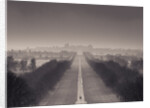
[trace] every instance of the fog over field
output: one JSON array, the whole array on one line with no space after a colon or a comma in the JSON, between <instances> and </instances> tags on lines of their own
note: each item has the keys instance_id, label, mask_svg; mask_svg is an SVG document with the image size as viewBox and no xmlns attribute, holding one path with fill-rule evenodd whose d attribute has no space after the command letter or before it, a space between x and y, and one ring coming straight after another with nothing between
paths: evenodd
<instances>
[{"instance_id":1,"label":"fog over field","mask_svg":"<svg viewBox=\"0 0 150 108\"><path fill-rule=\"evenodd\" d=\"M143 26L143 7L112 6L98 5L75 4L57 3L28 2L22 1L14 1L8 0L7 19L7 67L7 106L11 107L45 106L56 105L81 104L94 103L121 102L136 101L143 101Z\"/></svg>"}]
</instances>

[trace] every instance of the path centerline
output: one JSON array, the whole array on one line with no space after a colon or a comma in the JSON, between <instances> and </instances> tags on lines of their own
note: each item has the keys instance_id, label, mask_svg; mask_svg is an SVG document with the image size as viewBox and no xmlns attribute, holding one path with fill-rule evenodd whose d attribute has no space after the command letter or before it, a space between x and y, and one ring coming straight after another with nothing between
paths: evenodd
<instances>
[{"instance_id":1,"label":"path centerline","mask_svg":"<svg viewBox=\"0 0 150 108\"><path fill-rule=\"evenodd\" d=\"M74 103L79 104L83 104L87 103L85 100L84 94L83 85L82 73L82 69L81 66L82 68L81 63L81 56L80 54L78 58L79 58L78 62L79 61L78 65L79 64L78 79L78 83L76 84L78 84L77 93L77 101Z\"/></svg>"}]
</instances>

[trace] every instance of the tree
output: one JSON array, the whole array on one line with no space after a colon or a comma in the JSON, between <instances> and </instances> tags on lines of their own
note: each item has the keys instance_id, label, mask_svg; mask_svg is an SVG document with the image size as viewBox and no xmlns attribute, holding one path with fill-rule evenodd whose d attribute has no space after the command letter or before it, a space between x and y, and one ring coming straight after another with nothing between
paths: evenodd
<instances>
[{"instance_id":1,"label":"tree","mask_svg":"<svg viewBox=\"0 0 150 108\"><path fill-rule=\"evenodd\" d=\"M31 61L31 67L32 71L35 71L36 67L36 62L35 58L32 58Z\"/></svg>"},{"instance_id":2,"label":"tree","mask_svg":"<svg viewBox=\"0 0 150 108\"><path fill-rule=\"evenodd\" d=\"M21 60L20 65L21 63L21 68L23 71L24 72L27 66L27 60Z\"/></svg>"},{"instance_id":3,"label":"tree","mask_svg":"<svg viewBox=\"0 0 150 108\"><path fill-rule=\"evenodd\" d=\"M7 59L7 68L8 70L12 69L12 68L14 65L14 60L13 56L8 56Z\"/></svg>"}]
</instances>

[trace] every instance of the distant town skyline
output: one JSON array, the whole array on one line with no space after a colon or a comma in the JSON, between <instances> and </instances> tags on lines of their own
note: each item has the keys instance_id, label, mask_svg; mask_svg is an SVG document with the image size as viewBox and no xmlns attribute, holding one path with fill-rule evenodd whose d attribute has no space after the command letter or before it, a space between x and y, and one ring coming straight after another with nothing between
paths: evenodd
<instances>
[{"instance_id":1,"label":"distant town skyline","mask_svg":"<svg viewBox=\"0 0 150 108\"><path fill-rule=\"evenodd\" d=\"M12 1L8 1L8 8L7 13L8 17L7 24L7 46L8 50L13 49L26 49L27 47L31 48L40 47L48 47L59 46L63 47L67 42L71 45L87 45L85 46L91 45L97 48L109 48L116 49L114 48L131 49L143 49L143 7L129 7L115 6L93 5L74 4L56 3L50 3L34 2Z\"/></svg>"},{"instance_id":2,"label":"distant town skyline","mask_svg":"<svg viewBox=\"0 0 150 108\"><path fill-rule=\"evenodd\" d=\"M27 47L23 49L8 49L7 52L12 51L51 51L49 52L54 51L55 53L55 51L59 52L57 51L68 51L68 50L72 51L76 51L80 50L84 52L85 51L90 50L88 51L93 50L112 50L116 51L114 50L119 51L136 51L143 52L143 50L141 49L135 49L127 48L129 49L121 48L105 48L93 47L91 44L87 45L72 45L68 43L67 43L62 46L41 46L31 47Z\"/></svg>"}]
</instances>

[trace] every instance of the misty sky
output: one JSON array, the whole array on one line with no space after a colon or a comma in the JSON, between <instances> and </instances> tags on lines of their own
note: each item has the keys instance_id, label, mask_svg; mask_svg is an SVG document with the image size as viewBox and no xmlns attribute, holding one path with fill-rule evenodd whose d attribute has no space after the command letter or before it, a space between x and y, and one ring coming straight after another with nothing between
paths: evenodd
<instances>
[{"instance_id":1,"label":"misty sky","mask_svg":"<svg viewBox=\"0 0 150 108\"><path fill-rule=\"evenodd\" d=\"M139 49L143 49L143 7L128 7L108 6L92 5L70 4L46 3L34 2L30 2L8 1L8 11L7 15L8 19L7 26L7 45L8 49L22 49L27 47L46 46L62 46L66 43L77 45L87 45L91 44L95 47L106 48L122 48Z\"/></svg>"}]
</instances>

